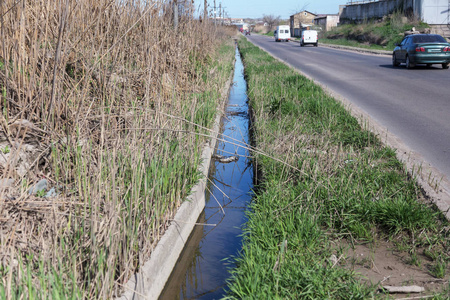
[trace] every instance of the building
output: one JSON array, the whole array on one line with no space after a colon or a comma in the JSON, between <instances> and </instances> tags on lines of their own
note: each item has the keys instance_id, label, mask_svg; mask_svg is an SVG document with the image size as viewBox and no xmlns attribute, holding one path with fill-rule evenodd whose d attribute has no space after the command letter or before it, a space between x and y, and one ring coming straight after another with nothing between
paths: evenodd
<instances>
[{"instance_id":1,"label":"building","mask_svg":"<svg viewBox=\"0 0 450 300\"><path fill-rule=\"evenodd\" d=\"M377 18L381 18L398 10L402 10L407 15L414 16L431 25L446 25L450 24L450 0L381 0L379 1L361 1L348 4L342 8L340 19L340 23L357 22Z\"/></svg>"},{"instance_id":2,"label":"building","mask_svg":"<svg viewBox=\"0 0 450 300\"><path fill-rule=\"evenodd\" d=\"M328 31L335 27L339 24L339 15L337 14L329 14L325 15L318 15L314 20L314 24L321 27L323 30L324 31Z\"/></svg>"},{"instance_id":3,"label":"building","mask_svg":"<svg viewBox=\"0 0 450 300\"><path fill-rule=\"evenodd\" d=\"M430 25L431 29L431 33L436 33L441 35L450 40L450 0L378 0L380 1L371 2L365 1L357 3L350 3L340 8L340 24L360 22L372 19L378 19L400 10L405 16L416 18Z\"/></svg>"},{"instance_id":4,"label":"building","mask_svg":"<svg viewBox=\"0 0 450 300\"><path fill-rule=\"evenodd\" d=\"M414 15L415 15L425 22L432 25L450 25L450 0L412 0L412 4Z\"/></svg>"},{"instance_id":5,"label":"building","mask_svg":"<svg viewBox=\"0 0 450 300\"><path fill-rule=\"evenodd\" d=\"M308 11L305 10L290 16L290 26L291 36L299 37L301 34L301 30L302 28L306 28L314 25L314 20L317 16L317 15Z\"/></svg>"},{"instance_id":6,"label":"building","mask_svg":"<svg viewBox=\"0 0 450 300\"><path fill-rule=\"evenodd\" d=\"M244 20L241 18L229 18L230 22L233 23L244 23Z\"/></svg>"}]
</instances>

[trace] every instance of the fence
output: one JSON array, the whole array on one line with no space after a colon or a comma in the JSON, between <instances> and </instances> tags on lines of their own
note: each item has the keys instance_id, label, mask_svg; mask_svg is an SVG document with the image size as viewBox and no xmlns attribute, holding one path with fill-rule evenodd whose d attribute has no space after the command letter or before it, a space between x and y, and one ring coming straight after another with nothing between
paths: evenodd
<instances>
[{"instance_id":1,"label":"fence","mask_svg":"<svg viewBox=\"0 0 450 300\"><path fill-rule=\"evenodd\" d=\"M347 2L347 5L353 5L362 4L374 2L378 2L381 0L367 0L355 1L351 0Z\"/></svg>"}]
</instances>

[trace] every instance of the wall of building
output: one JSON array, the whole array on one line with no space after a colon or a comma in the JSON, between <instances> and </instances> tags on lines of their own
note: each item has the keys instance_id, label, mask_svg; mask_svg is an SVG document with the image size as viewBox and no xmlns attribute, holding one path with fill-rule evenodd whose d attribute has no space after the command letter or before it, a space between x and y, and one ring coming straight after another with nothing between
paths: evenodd
<instances>
[{"instance_id":1,"label":"wall of building","mask_svg":"<svg viewBox=\"0 0 450 300\"><path fill-rule=\"evenodd\" d=\"M415 0L422 3L421 8L420 15L423 21L429 24L450 24L450 20L449 19L450 15L449 8L449 0Z\"/></svg>"},{"instance_id":2,"label":"wall of building","mask_svg":"<svg viewBox=\"0 0 450 300\"><path fill-rule=\"evenodd\" d=\"M449 0L386 0L384 1L373 2L362 4L347 5L341 9L340 23L356 22L376 18L381 18L399 9L408 15L414 15L423 21L429 24L450 24L449 15Z\"/></svg>"},{"instance_id":3,"label":"wall of building","mask_svg":"<svg viewBox=\"0 0 450 300\"><path fill-rule=\"evenodd\" d=\"M328 31L332 28L337 26L339 22L339 16L337 15L329 15L329 16L318 18L317 17L314 21L315 24L320 26L322 27L324 31Z\"/></svg>"},{"instance_id":4,"label":"wall of building","mask_svg":"<svg viewBox=\"0 0 450 300\"><path fill-rule=\"evenodd\" d=\"M343 8L340 17L340 23L346 23L354 21L358 21L367 20L375 18L380 18L384 16L392 13L398 9L402 9L405 10L410 9L413 7L415 0L389 0L385 1L371 2L369 3L348 5Z\"/></svg>"}]
</instances>

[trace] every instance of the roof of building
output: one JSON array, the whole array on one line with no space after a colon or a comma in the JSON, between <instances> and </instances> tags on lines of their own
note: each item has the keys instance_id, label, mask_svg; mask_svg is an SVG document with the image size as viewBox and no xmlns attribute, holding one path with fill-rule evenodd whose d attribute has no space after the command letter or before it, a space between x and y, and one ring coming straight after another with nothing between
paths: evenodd
<instances>
[{"instance_id":1,"label":"roof of building","mask_svg":"<svg viewBox=\"0 0 450 300\"><path fill-rule=\"evenodd\" d=\"M316 18L315 16L315 19L319 19L328 17L329 16L339 16L339 14L318 14Z\"/></svg>"},{"instance_id":2,"label":"roof of building","mask_svg":"<svg viewBox=\"0 0 450 300\"><path fill-rule=\"evenodd\" d=\"M297 13L290 16L291 17L292 17L299 14L306 12L315 16L317 16L317 14L315 14L306 10L302 10L304 11L301 11Z\"/></svg>"}]
</instances>

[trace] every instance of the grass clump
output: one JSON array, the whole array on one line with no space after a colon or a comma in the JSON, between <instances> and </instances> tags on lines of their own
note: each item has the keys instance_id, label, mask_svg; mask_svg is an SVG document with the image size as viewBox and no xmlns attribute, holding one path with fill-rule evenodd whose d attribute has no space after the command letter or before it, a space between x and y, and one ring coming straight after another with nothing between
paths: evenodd
<instances>
[{"instance_id":1,"label":"grass clump","mask_svg":"<svg viewBox=\"0 0 450 300\"><path fill-rule=\"evenodd\" d=\"M182 7L177 28L174 28L172 5L166 1L140 1L78 0L59 2L25 1L19 5L12 0L0 3L2 18L0 61L1 118L0 143L0 175L9 185L0 188L0 299L109 299L121 294L124 285L149 257L174 214L200 176L198 170L202 148L215 115L217 106L222 100L219 92L230 77L235 46L229 38L236 32L195 20L193 4L187 1L178 4ZM29 189L44 177L47 184L41 193L29 194Z\"/></svg>"},{"instance_id":2,"label":"grass clump","mask_svg":"<svg viewBox=\"0 0 450 300\"><path fill-rule=\"evenodd\" d=\"M315 84L243 39L239 43L245 67L245 74L248 84L248 95L254 114L254 140L260 154L256 154L255 161L259 175L256 196L248 212L248 221L244 230L244 244L241 255L236 258L237 266L232 272L227 299L365 299L378 297L376 286L366 282L350 269L345 267L345 252L339 247L339 240L344 239L351 243L376 243L377 240L402 240L406 249L411 255L410 262L417 266L422 266L415 252L428 247L435 252L435 261L441 255L449 257L445 250L449 245L445 234L448 224L441 215L425 203L419 187L407 174L402 165L395 157L395 151L382 145L377 137L360 126L344 107ZM447 272L442 264L436 264L434 271L438 277L440 268ZM342 254L343 260L335 259Z\"/></svg>"}]
</instances>

